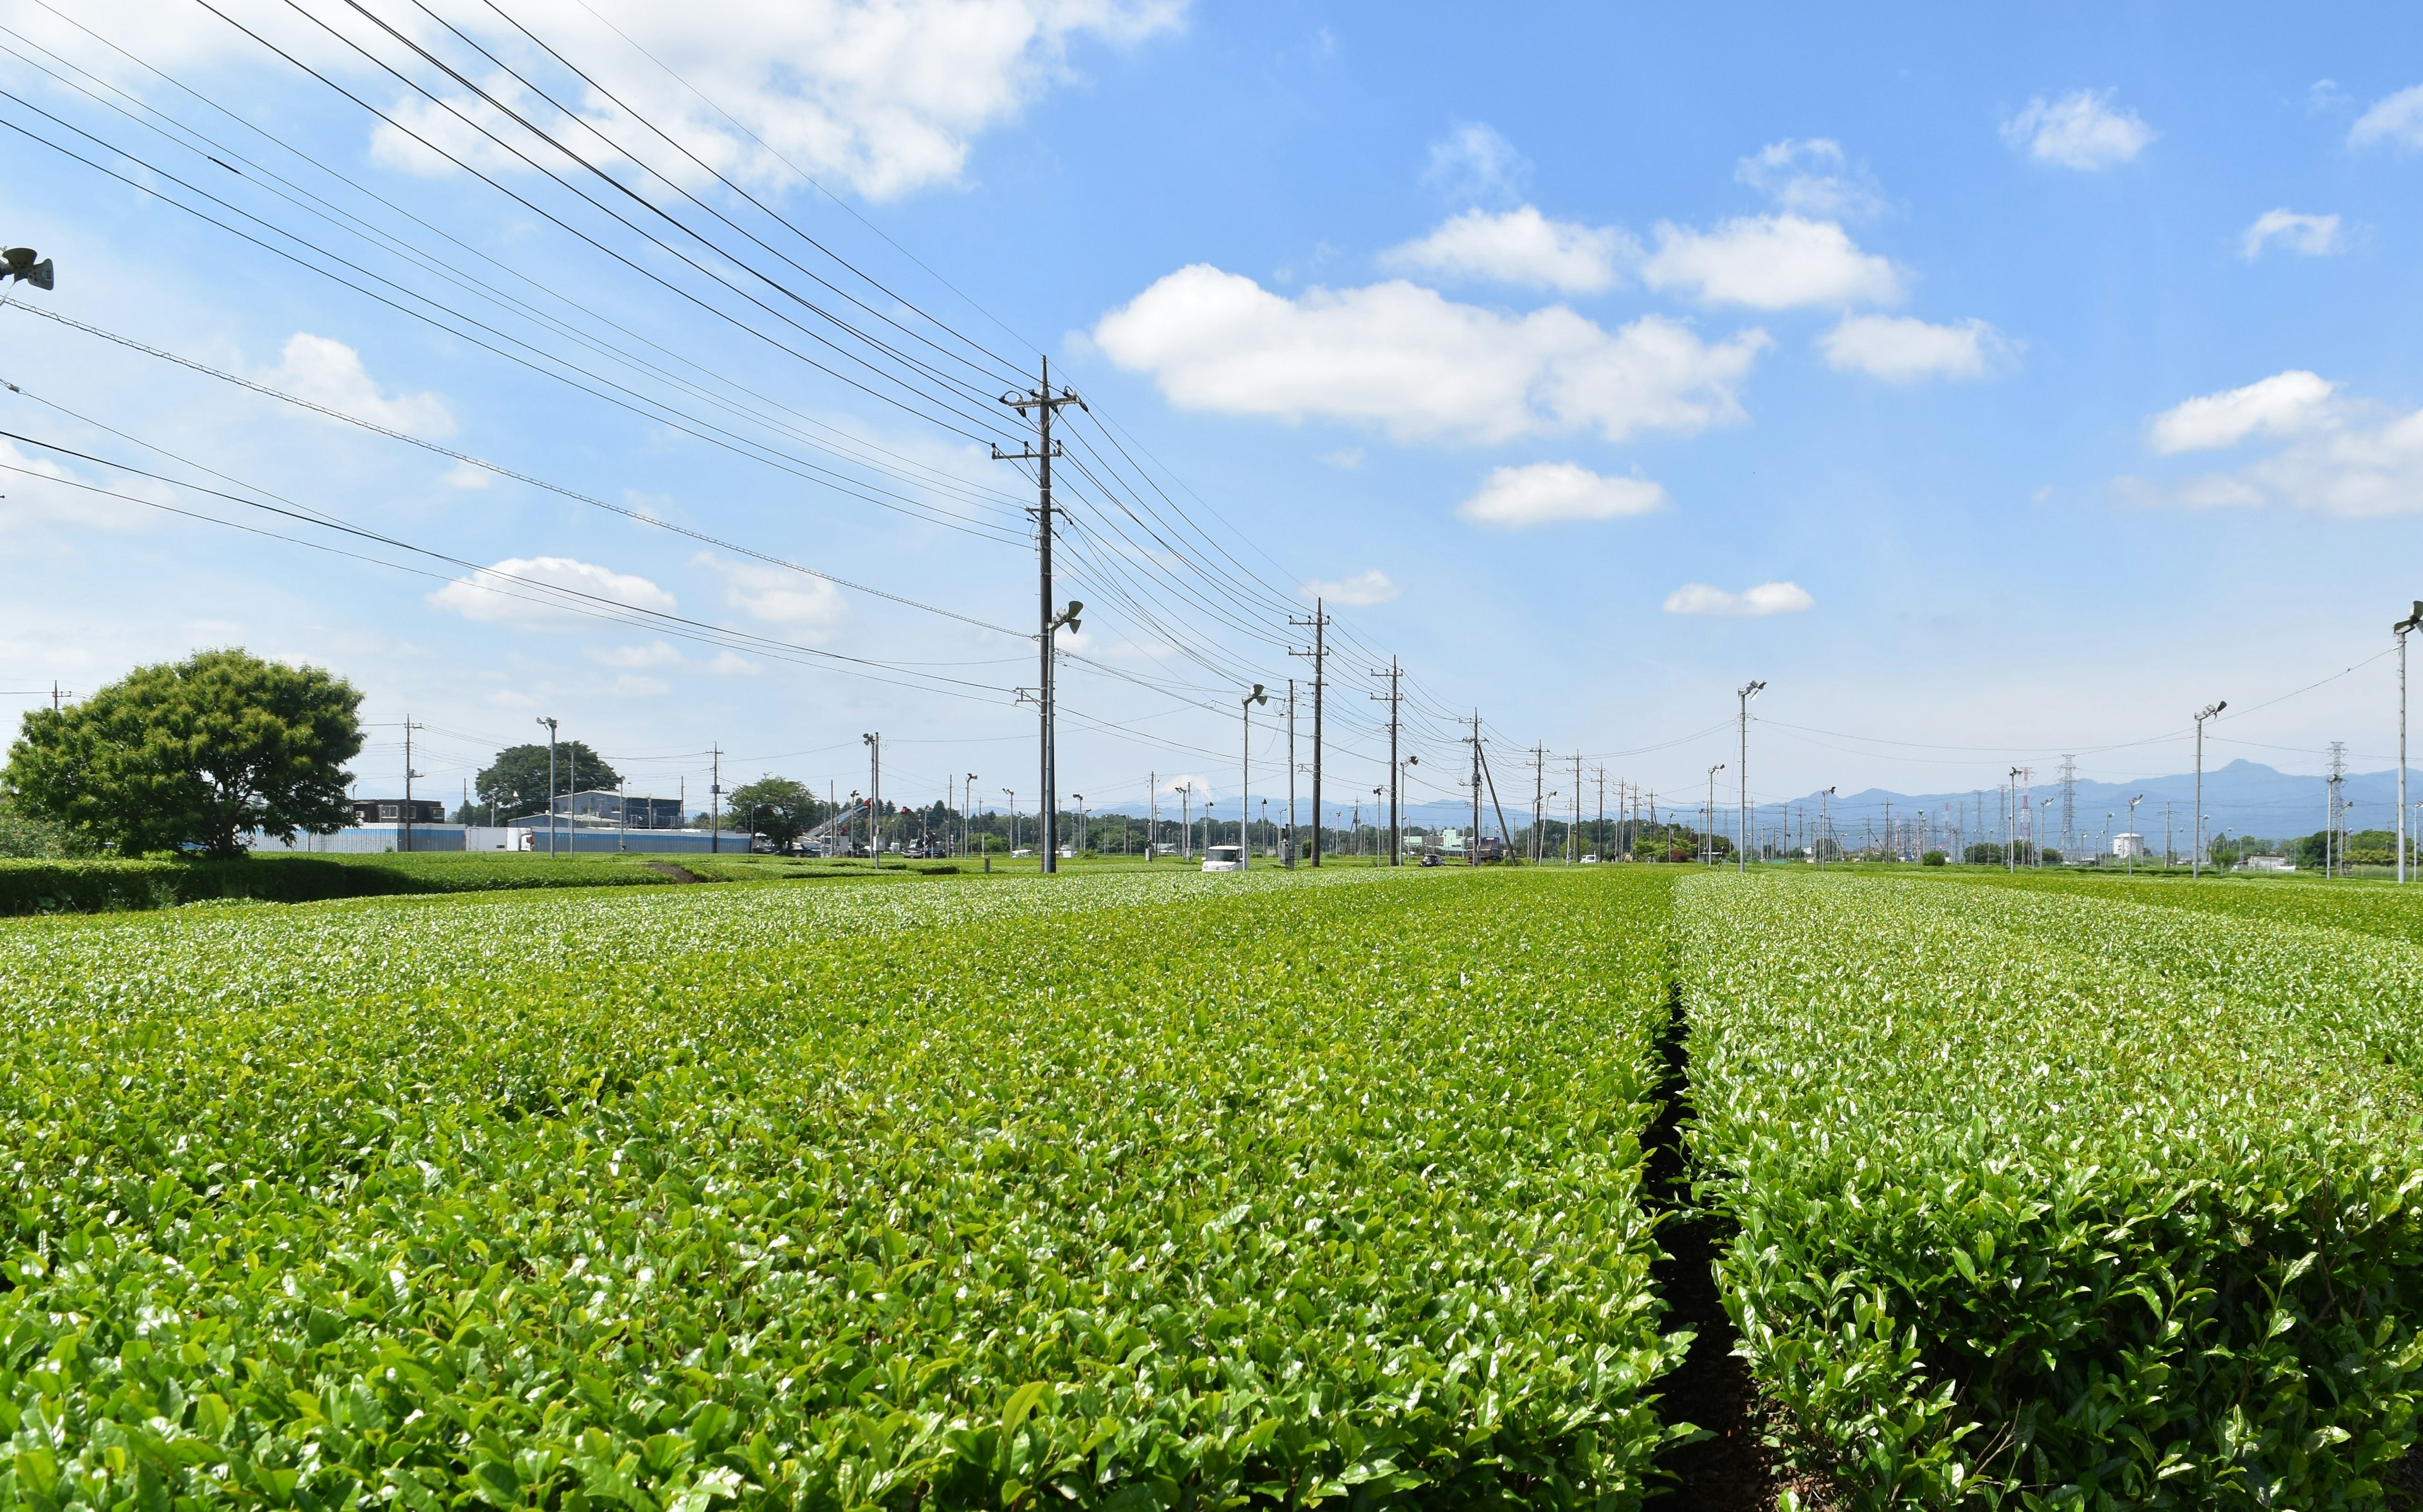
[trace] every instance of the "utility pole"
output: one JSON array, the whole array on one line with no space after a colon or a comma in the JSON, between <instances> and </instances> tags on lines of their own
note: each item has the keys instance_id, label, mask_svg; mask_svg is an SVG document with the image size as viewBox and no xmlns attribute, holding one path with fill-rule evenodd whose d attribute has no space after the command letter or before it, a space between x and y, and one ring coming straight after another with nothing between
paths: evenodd
<instances>
[{"instance_id":1,"label":"utility pole","mask_svg":"<svg viewBox=\"0 0 2423 1512\"><path fill-rule=\"evenodd\" d=\"M1740 840L1737 870L1746 875L1749 846L1749 821L1750 811L1747 780L1747 704L1760 693L1766 685L1761 681L1752 681L1738 690L1740 748L1739 751Z\"/></svg>"},{"instance_id":2,"label":"utility pole","mask_svg":"<svg viewBox=\"0 0 2423 1512\"><path fill-rule=\"evenodd\" d=\"M1480 716L1477 708L1471 719L1472 734L1470 738L1472 760L1471 783L1471 828L1466 847L1467 866L1479 865L1479 845L1481 819L1481 790L1482 784L1480 725Z\"/></svg>"},{"instance_id":3,"label":"utility pole","mask_svg":"<svg viewBox=\"0 0 2423 1512\"><path fill-rule=\"evenodd\" d=\"M1148 830L1146 858L1148 861L1158 859L1158 849L1157 771L1148 772Z\"/></svg>"},{"instance_id":4,"label":"utility pole","mask_svg":"<svg viewBox=\"0 0 2423 1512\"><path fill-rule=\"evenodd\" d=\"M2009 769L2007 795L2004 807L2006 846L2006 872L2016 872L2017 810L2020 767L2014 766Z\"/></svg>"},{"instance_id":5,"label":"utility pole","mask_svg":"<svg viewBox=\"0 0 2423 1512\"><path fill-rule=\"evenodd\" d=\"M1294 678L1290 678L1287 708L1289 783L1287 838L1285 867L1289 870L1295 869L1297 845L1296 824L1296 757L1295 737L1296 686Z\"/></svg>"},{"instance_id":6,"label":"utility pole","mask_svg":"<svg viewBox=\"0 0 2423 1512\"><path fill-rule=\"evenodd\" d=\"M1605 802L1606 776L1603 765L1596 769L1597 813L1595 822L1594 851L1603 865L1609 861L1608 850L1606 844L1606 806Z\"/></svg>"},{"instance_id":7,"label":"utility pole","mask_svg":"<svg viewBox=\"0 0 2423 1512\"><path fill-rule=\"evenodd\" d=\"M1535 780L1535 795L1532 816L1530 853L1533 864L1542 864L1544 860L1544 746L1537 746L1534 750Z\"/></svg>"},{"instance_id":8,"label":"utility pole","mask_svg":"<svg viewBox=\"0 0 2423 1512\"><path fill-rule=\"evenodd\" d=\"M413 767L412 737L415 731L421 727L411 721L408 713L403 726L404 733L404 784L403 812L403 825L399 847L402 852L413 851L413 824L414 816L413 780L420 775Z\"/></svg>"},{"instance_id":9,"label":"utility pole","mask_svg":"<svg viewBox=\"0 0 2423 1512\"><path fill-rule=\"evenodd\" d=\"M1723 764L1716 764L1707 768L1707 800L1703 811L1708 858L1708 863L1712 868L1716 865L1717 859L1713 845L1714 781L1716 774L1725 769Z\"/></svg>"},{"instance_id":10,"label":"utility pole","mask_svg":"<svg viewBox=\"0 0 2423 1512\"><path fill-rule=\"evenodd\" d=\"M720 854L720 801L721 791L720 776L720 741L711 746L710 827L710 849L712 854Z\"/></svg>"},{"instance_id":11,"label":"utility pole","mask_svg":"<svg viewBox=\"0 0 2423 1512\"><path fill-rule=\"evenodd\" d=\"M1052 390L1047 355L1041 359L1041 377L1038 388L1004 394L999 401L1025 419L1033 408L1038 427L1037 444L1010 454L993 446L992 460L1037 463L1039 502L1034 512L1038 522L1040 685L1039 691L1039 763L1042 795L1040 810L1041 872L1056 873L1056 761L1054 706L1054 633L1064 625L1076 632L1083 605L1073 600L1065 610L1055 613L1053 605L1052 461L1064 451L1052 438L1053 420L1058 409L1072 403L1085 410L1085 402L1071 389Z\"/></svg>"},{"instance_id":12,"label":"utility pole","mask_svg":"<svg viewBox=\"0 0 2423 1512\"><path fill-rule=\"evenodd\" d=\"M1374 669L1369 675L1389 678L1389 692L1386 695L1368 695L1373 701L1386 701L1389 708L1389 813L1390 853L1387 865L1402 865L1401 810L1402 795L1399 787L1399 756L1401 685L1402 668L1392 656L1391 668L1384 671Z\"/></svg>"},{"instance_id":13,"label":"utility pole","mask_svg":"<svg viewBox=\"0 0 2423 1512\"><path fill-rule=\"evenodd\" d=\"M868 748L870 763L870 787L867 811L869 818L870 848L875 869L880 870L882 848L879 827L880 809L880 732L863 732L863 743Z\"/></svg>"},{"instance_id":14,"label":"utility pole","mask_svg":"<svg viewBox=\"0 0 2423 1512\"><path fill-rule=\"evenodd\" d=\"M1830 833L1829 801L1836 792L1835 786L1830 786L1820 793L1821 806L1819 831L1816 843L1817 864L1820 870L1825 866L1825 849Z\"/></svg>"},{"instance_id":15,"label":"utility pole","mask_svg":"<svg viewBox=\"0 0 2423 1512\"><path fill-rule=\"evenodd\" d=\"M1582 756L1577 750L1574 757L1574 783L1571 801L1572 819L1569 827L1567 850L1569 865L1576 864L1580 854L1578 833L1581 809L1582 775Z\"/></svg>"},{"instance_id":16,"label":"utility pole","mask_svg":"<svg viewBox=\"0 0 2423 1512\"><path fill-rule=\"evenodd\" d=\"M2226 701L2219 701L2195 714L2196 745L2193 824L2192 859L2192 880L2199 879L2205 820L2201 797L2202 756L2205 722L2226 708Z\"/></svg>"},{"instance_id":17,"label":"utility pole","mask_svg":"<svg viewBox=\"0 0 2423 1512\"><path fill-rule=\"evenodd\" d=\"M534 721L549 731L548 754L548 788L546 800L549 822L549 855L552 859L556 853L555 791L556 787L556 748L558 733L558 721L553 717L539 717Z\"/></svg>"},{"instance_id":18,"label":"utility pole","mask_svg":"<svg viewBox=\"0 0 2423 1512\"><path fill-rule=\"evenodd\" d=\"M2078 850L2074 806L2075 793L2075 764L2073 756L2066 754L2063 758L2061 772L2062 796L2062 822L2065 843L2068 849L2067 859L2075 864Z\"/></svg>"},{"instance_id":19,"label":"utility pole","mask_svg":"<svg viewBox=\"0 0 2423 1512\"><path fill-rule=\"evenodd\" d=\"M966 774L966 785L963 791L963 814L961 837L961 854L963 858L968 852L972 839L971 830L974 785L978 780L977 774Z\"/></svg>"},{"instance_id":20,"label":"utility pole","mask_svg":"<svg viewBox=\"0 0 2423 1512\"><path fill-rule=\"evenodd\" d=\"M1257 683L1242 701L1241 711L1242 735L1241 744L1240 867L1250 870L1250 711L1256 703L1268 703L1264 685Z\"/></svg>"},{"instance_id":21,"label":"utility pole","mask_svg":"<svg viewBox=\"0 0 2423 1512\"><path fill-rule=\"evenodd\" d=\"M1310 858L1314 869L1322 865L1322 843L1320 811L1322 800L1322 784L1324 734L1323 718L1325 685L1325 627L1329 622L1322 599L1317 597L1315 614L1308 621L1290 619L1291 626L1307 626L1315 631L1310 654L1313 666L1313 751L1310 793L1314 822ZM1291 655L1306 655L1306 652L1290 648Z\"/></svg>"},{"instance_id":22,"label":"utility pole","mask_svg":"<svg viewBox=\"0 0 2423 1512\"><path fill-rule=\"evenodd\" d=\"M2398 798L2399 817L2396 833L2398 852L2397 880L2401 886L2408 880L2407 721L2406 653L2408 633L2423 625L2423 600L2415 600L2410 616L2392 627L2398 638L2399 661L2399 756Z\"/></svg>"}]
</instances>

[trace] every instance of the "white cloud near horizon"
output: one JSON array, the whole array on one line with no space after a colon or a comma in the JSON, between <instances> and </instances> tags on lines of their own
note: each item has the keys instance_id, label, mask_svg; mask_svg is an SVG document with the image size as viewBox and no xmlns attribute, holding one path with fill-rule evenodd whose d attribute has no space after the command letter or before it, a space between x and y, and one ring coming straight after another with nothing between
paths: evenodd
<instances>
[{"instance_id":1,"label":"white cloud near horizon","mask_svg":"<svg viewBox=\"0 0 2423 1512\"><path fill-rule=\"evenodd\" d=\"M2323 417L2336 386L2309 370L2290 370L2240 388L2191 399L2154 417L2148 426L2148 442L2156 452L2166 455L2233 446L2257 433L2282 435L2304 430Z\"/></svg>"},{"instance_id":2,"label":"white cloud near horizon","mask_svg":"<svg viewBox=\"0 0 2423 1512\"><path fill-rule=\"evenodd\" d=\"M1757 585L1736 593L1702 584L1687 584L1671 592L1661 606L1665 613L1687 616L1728 617L1762 617L1808 611L1814 606L1814 598L1793 581L1776 581Z\"/></svg>"},{"instance_id":3,"label":"white cloud near horizon","mask_svg":"<svg viewBox=\"0 0 2423 1512\"><path fill-rule=\"evenodd\" d=\"M1897 303L1903 294L1901 275L1886 258L1862 252L1839 224L1789 213L1731 218L1707 232L1662 222L1655 230L1657 247L1641 264L1641 278L1652 289L1681 293L1708 304L1734 304L1769 311L1796 307Z\"/></svg>"},{"instance_id":4,"label":"white cloud near horizon","mask_svg":"<svg viewBox=\"0 0 2423 1512\"><path fill-rule=\"evenodd\" d=\"M2352 147L2363 147L2384 142L2405 150L2423 149L2423 85L2416 85L2382 98L2365 111L2352 126L2347 140Z\"/></svg>"},{"instance_id":5,"label":"white cloud near horizon","mask_svg":"<svg viewBox=\"0 0 2423 1512\"><path fill-rule=\"evenodd\" d=\"M1607 477L1571 463L1544 463L1519 466L1503 466L1493 469L1478 491L1457 507L1456 514L1470 523L1498 528L1522 528L1553 523L1602 520L1653 512L1666 506L1670 500L1662 485L1639 477Z\"/></svg>"},{"instance_id":6,"label":"white cloud near horizon","mask_svg":"<svg viewBox=\"0 0 2423 1512\"><path fill-rule=\"evenodd\" d=\"M2304 256L2326 256L2344 250L2340 217L2336 214L2305 214L2280 208L2265 212L2241 235L2241 256L2252 261L2274 243Z\"/></svg>"},{"instance_id":7,"label":"white cloud near horizon","mask_svg":"<svg viewBox=\"0 0 2423 1512\"><path fill-rule=\"evenodd\" d=\"M1381 570L1370 569L1338 580L1307 580L1301 586L1305 596L1352 606L1370 606L1386 602L1398 596L1402 590Z\"/></svg>"},{"instance_id":8,"label":"white cloud near horizon","mask_svg":"<svg viewBox=\"0 0 2423 1512\"><path fill-rule=\"evenodd\" d=\"M2036 96L2001 129L2004 141L2037 161L2082 171L2095 171L2134 160L2157 134L2134 111L2114 107L2114 89L2079 89L2051 101Z\"/></svg>"},{"instance_id":9,"label":"white cloud near horizon","mask_svg":"<svg viewBox=\"0 0 2423 1512\"><path fill-rule=\"evenodd\" d=\"M1817 343L1829 365L1838 370L1863 372L1888 382L1906 383L1930 378L1960 379L1985 377L1993 362L2012 346L1991 324L1978 318L1949 324L1934 324L1910 317L1853 314L1819 338Z\"/></svg>"},{"instance_id":10,"label":"white cloud near horizon","mask_svg":"<svg viewBox=\"0 0 2423 1512\"><path fill-rule=\"evenodd\" d=\"M1472 209L1449 219L1427 236L1383 252L1378 260L1383 269L1426 273L1449 278L1487 280L1569 293L1600 292L1620 283L1619 260L1628 252L1637 255L1637 244L1620 229L1549 219L1528 204L1502 213Z\"/></svg>"},{"instance_id":11,"label":"white cloud near horizon","mask_svg":"<svg viewBox=\"0 0 2423 1512\"><path fill-rule=\"evenodd\" d=\"M2130 503L2190 509L2285 507L2343 518L2375 518L2423 512L2423 410L2405 412L2342 395L2336 385L2308 370L2292 370L2243 387L2193 399L2153 417L2148 426L2148 447L2159 454L2225 449L2257 437L2278 441L2277 449L2235 467L2158 483L2128 476L2114 480L2115 494Z\"/></svg>"},{"instance_id":12,"label":"white cloud near horizon","mask_svg":"<svg viewBox=\"0 0 2423 1512\"><path fill-rule=\"evenodd\" d=\"M1316 417L1375 425L1397 439L1493 442L1588 430L1616 441L1644 430L1688 433L1744 418L1735 392L1770 339L1755 327L1712 344L1682 322L1648 314L1610 332L1561 305L1520 315L1462 303L1401 279L1345 291L1311 289L1296 299L1268 291L1249 278L1198 263L1168 275L1099 322L1090 338L1119 368L1150 374L1165 397L1180 408L1300 421Z\"/></svg>"},{"instance_id":13,"label":"white cloud near horizon","mask_svg":"<svg viewBox=\"0 0 2423 1512\"><path fill-rule=\"evenodd\" d=\"M1826 137L1778 141L1736 162L1735 180L1768 197L1782 212L1822 220L1873 215L1883 208L1883 196L1867 170L1851 166L1839 144Z\"/></svg>"},{"instance_id":14,"label":"white cloud near horizon","mask_svg":"<svg viewBox=\"0 0 2423 1512\"><path fill-rule=\"evenodd\" d=\"M1451 198L1468 203L1500 201L1519 195L1532 166L1506 137L1483 122L1458 122L1446 137L1431 145L1422 181Z\"/></svg>"},{"instance_id":15,"label":"white cloud near horizon","mask_svg":"<svg viewBox=\"0 0 2423 1512\"><path fill-rule=\"evenodd\" d=\"M257 375L263 385L388 429L427 439L444 438L455 433L455 422L446 402L435 393L391 394L384 392L367 370L356 349L331 339L299 331L286 340L277 364Z\"/></svg>"},{"instance_id":16,"label":"white cloud near horizon","mask_svg":"<svg viewBox=\"0 0 2423 1512\"><path fill-rule=\"evenodd\" d=\"M594 612L609 611L616 606L661 613L672 613L677 606L674 596L649 579L569 557L508 558L493 564L486 572L454 579L426 596L427 603L475 622L532 629L565 628L582 623ZM574 605L551 600L546 588L584 596Z\"/></svg>"}]
</instances>

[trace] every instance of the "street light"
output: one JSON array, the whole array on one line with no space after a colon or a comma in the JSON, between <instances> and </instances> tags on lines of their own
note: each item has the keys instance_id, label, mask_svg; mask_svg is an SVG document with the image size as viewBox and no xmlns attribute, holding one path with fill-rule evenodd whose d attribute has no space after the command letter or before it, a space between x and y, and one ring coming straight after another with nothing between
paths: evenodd
<instances>
[{"instance_id":1,"label":"street light","mask_svg":"<svg viewBox=\"0 0 2423 1512\"><path fill-rule=\"evenodd\" d=\"M1738 871L1746 875L1748 848L1749 805L1747 783L1747 703L1757 696L1766 685L1762 681L1752 681L1737 691L1739 701L1740 738L1739 764L1740 820L1737 851Z\"/></svg>"},{"instance_id":2,"label":"street light","mask_svg":"<svg viewBox=\"0 0 2423 1512\"><path fill-rule=\"evenodd\" d=\"M1816 844L1818 868L1822 870L1825 863L1825 850L1829 833L1829 805L1830 797L1836 794L1836 786L1830 786L1821 792L1821 814L1819 831Z\"/></svg>"},{"instance_id":3,"label":"street light","mask_svg":"<svg viewBox=\"0 0 2423 1512\"><path fill-rule=\"evenodd\" d=\"M1717 864L1714 843L1714 779L1716 774L1725 769L1724 764L1717 764L1707 767L1708 797L1706 811L1708 865L1712 867Z\"/></svg>"},{"instance_id":4,"label":"street light","mask_svg":"<svg viewBox=\"0 0 2423 1512\"><path fill-rule=\"evenodd\" d=\"M977 774L966 774L965 800L960 841L960 853L963 859L970 848L974 785L978 780Z\"/></svg>"},{"instance_id":5,"label":"street light","mask_svg":"<svg viewBox=\"0 0 2423 1512\"><path fill-rule=\"evenodd\" d=\"M2016 858L2017 786L2023 768L2015 765L2008 770L2009 786L2005 803L2006 854L2006 872L2016 872Z\"/></svg>"},{"instance_id":6,"label":"street light","mask_svg":"<svg viewBox=\"0 0 2423 1512\"><path fill-rule=\"evenodd\" d=\"M1268 698L1263 685L1256 683L1241 701L1241 750L1240 860L1241 869L1250 869L1250 843L1246 832L1249 827L1251 814L1250 785L1250 710L1256 703L1267 703Z\"/></svg>"},{"instance_id":7,"label":"street light","mask_svg":"<svg viewBox=\"0 0 2423 1512\"><path fill-rule=\"evenodd\" d=\"M1085 798L1082 794L1072 793L1071 797L1078 806L1079 826L1074 850L1081 854L1085 849Z\"/></svg>"},{"instance_id":8,"label":"street light","mask_svg":"<svg viewBox=\"0 0 2423 1512\"><path fill-rule=\"evenodd\" d=\"M2219 701L2195 714L2195 827L2192 850L2192 881L2200 878L2200 869L2206 816L2201 806L2202 751L2205 721L2215 717L2226 707L2226 701Z\"/></svg>"},{"instance_id":9,"label":"street light","mask_svg":"<svg viewBox=\"0 0 2423 1512\"><path fill-rule=\"evenodd\" d=\"M1418 755L1408 755L1400 764L1397 770L1398 782L1396 790L1399 798L1392 811L1392 842L1395 848L1391 858L1390 865L1402 865L1403 826L1402 821L1403 799L1409 786L1409 768L1418 765Z\"/></svg>"},{"instance_id":10,"label":"street light","mask_svg":"<svg viewBox=\"0 0 2423 1512\"><path fill-rule=\"evenodd\" d=\"M1007 801L1011 821L1011 830L1009 838L1009 849L1013 854L1016 848L1017 815L1014 790L1006 787L1002 790Z\"/></svg>"},{"instance_id":11,"label":"street light","mask_svg":"<svg viewBox=\"0 0 2423 1512\"><path fill-rule=\"evenodd\" d=\"M540 717L534 721L549 731L549 761L547 803L549 822L549 858L555 857L557 833L555 816L557 718Z\"/></svg>"},{"instance_id":12,"label":"street light","mask_svg":"<svg viewBox=\"0 0 2423 1512\"><path fill-rule=\"evenodd\" d=\"M2129 827L2131 831L2135 830L2134 813L2137 807L2144 799L2144 795L2138 795L2129 799ZM2142 835L2131 846L2129 860L2128 874L2133 877L2133 861L2137 849L2142 848Z\"/></svg>"}]
</instances>

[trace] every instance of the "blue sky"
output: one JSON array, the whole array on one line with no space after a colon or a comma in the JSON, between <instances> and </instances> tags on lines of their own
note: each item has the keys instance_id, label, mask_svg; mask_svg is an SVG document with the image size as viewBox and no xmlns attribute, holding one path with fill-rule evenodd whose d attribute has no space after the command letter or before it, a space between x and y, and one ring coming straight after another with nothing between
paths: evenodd
<instances>
[{"instance_id":1,"label":"blue sky","mask_svg":"<svg viewBox=\"0 0 2423 1512\"><path fill-rule=\"evenodd\" d=\"M1157 780L1234 791L1237 681L1287 678L1285 605L1324 585L1352 647L1333 662L1333 794L1380 780L1369 668L1394 653L1416 678L1425 798L1455 795L1449 714L1481 710L1502 779L1534 741L1671 794L1732 753L1733 688L1759 677L1752 791L1960 791L2069 751L2098 779L2183 770L2191 710L2227 698L2209 752L2309 772L2336 738L2368 769L2395 760L2392 621L2422 591L2423 384L2415 373L2423 19L2385 6L2322 13L2074 6L1993 18L1908 6L1815 18L1803 8L1545 8L1477 25L1468 8L1187 6L1170 0L725 6L705 14L559 0L503 8L632 109L560 91L598 131L556 118L468 51L467 37L551 91L569 77L489 8L365 6L744 256L776 264L674 194L673 181L887 313L918 323L644 134L636 114L950 330L1021 365L1042 349L1138 468L1078 482L1082 543L1062 594L1089 600L1079 662L1064 670L1063 789L1132 804ZM401 785L394 721L430 722L420 767L441 794L549 714L653 786L702 788L714 743L736 768L860 786L864 730L885 732L889 795L926 798L971 771L987 798L1035 790L1030 714L1035 571L993 431L890 405L768 344L768 333L851 376L867 370L609 222L281 3L227 10L391 118L384 122L189 0L4 1L0 234L56 259L60 288L21 302L708 537L678 535L343 424L14 308L0 312L1 428L103 461L9 444L0 512L8 542L0 685L87 689L132 666L225 642L333 666L370 693L364 792ZM652 343L688 383L787 409L788 452L904 506L902 513L611 406L323 277L39 144L37 135L177 197L169 174L442 302L569 354L575 339ZM511 577L481 576L135 476L126 465L193 480L196 466ZM494 590L535 579L764 639L578 616ZM304 6L450 102L465 91L343 6ZM420 271L273 196L268 168L428 258ZM96 101L111 88L246 154L242 169L167 143ZM416 565L420 576L77 490L60 478ZM431 156L396 121L492 167L500 190ZM552 226L505 190L562 214L637 268ZM1255 754L1264 793L1284 759L1268 726Z\"/></svg>"}]
</instances>

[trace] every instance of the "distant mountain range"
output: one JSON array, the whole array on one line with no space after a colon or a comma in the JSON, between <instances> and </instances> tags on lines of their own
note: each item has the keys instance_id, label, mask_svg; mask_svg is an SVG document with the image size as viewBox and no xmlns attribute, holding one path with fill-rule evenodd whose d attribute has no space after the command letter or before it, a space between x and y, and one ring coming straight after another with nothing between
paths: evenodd
<instances>
[{"instance_id":1,"label":"distant mountain range","mask_svg":"<svg viewBox=\"0 0 2423 1512\"><path fill-rule=\"evenodd\" d=\"M2204 794L2209 834L2284 839L2312 834L2324 827L2328 792L2324 777L2286 773L2241 758L2204 772ZM2125 829L2129 798L2142 795L2136 825L2157 855L2163 849L2166 816L2176 849L2183 853L2190 836L2195 779L2192 772L2112 783L2081 778L2075 785L2071 807L2082 850L2108 849L2108 835ZM1879 831L1889 811L1896 825L1923 811L1931 828L1949 820L1972 839L2000 838L2001 799L1995 789L1910 793L1873 788L1827 799L1836 836L1856 848L1874 824ZM2352 830L2395 828L2397 772L2349 773L2341 785ZM2058 777L2045 773L2025 794L2032 809L2046 807L2037 830L2046 845L2065 849ZM1469 823L1468 801L1445 800L1408 805L1406 822L1425 827L1461 827ZM1657 794L1657 817L1698 827L1703 793ZM1758 823L1772 827L1782 807L1803 811L1812 824L1819 812L1819 795L1813 792L1784 806L1767 802L1758 808ZM1519 806L1508 792L1504 817L1518 830L1528 822L1528 793ZM1720 832L1731 832L1736 823L1727 792L1719 787ZM2410 802L2423 802L2423 767L2410 779ZM1496 815L1484 805L1484 832L1497 831ZM1108 811L1141 814L1141 805L1121 805ZM1584 825L1595 818L1594 804L1585 803ZM1609 820L1615 819L1613 787L1609 787ZM1363 816L1372 817L1367 793ZM1554 818L1571 813L1560 803ZM1273 802L1274 819L1284 805Z\"/></svg>"}]
</instances>

